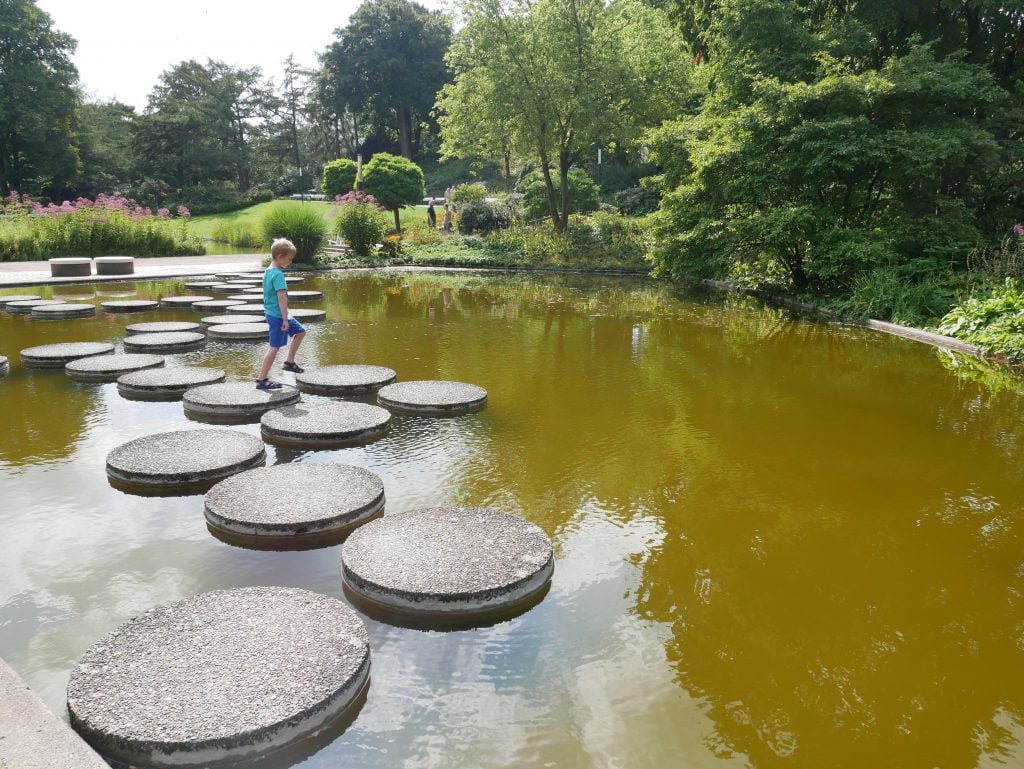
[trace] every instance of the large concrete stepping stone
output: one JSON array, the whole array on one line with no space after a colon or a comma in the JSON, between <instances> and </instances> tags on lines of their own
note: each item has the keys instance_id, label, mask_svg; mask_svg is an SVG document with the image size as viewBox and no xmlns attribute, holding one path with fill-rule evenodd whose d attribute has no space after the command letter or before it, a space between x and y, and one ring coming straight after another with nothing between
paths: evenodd
<instances>
[{"instance_id":1,"label":"large concrete stepping stone","mask_svg":"<svg viewBox=\"0 0 1024 769\"><path fill-rule=\"evenodd\" d=\"M33 306L31 313L34 319L46 320L55 320L94 317L96 313L96 307L91 304L61 303L61 304Z\"/></svg>"},{"instance_id":2,"label":"large concrete stepping stone","mask_svg":"<svg viewBox=\"0 0 1024 769\"><path fill-rule=\"evenodd\" d=\"M216 280L208 280L204 281L188 281L183 284L185 288L196 290L208 290L214 287L222 284L222 281Z\"/></svg>"},{"instance_id":3,"label":"large concrete stepping stone","mask_svg":"<svg viewBox=\"0 0 1024 769\"><path fill-rule=\"evenodd\" d=\"M314 290L287 290L287 296L289 303L294 302L316 301L323 298L323 292Z\"/></svg>"},{"instance_id":4,"label":"large concrete stepping stone","mask_svg":"<svg viewBox=\"0 0 1024 769\"><path fill-rule=\"evenodd\" d=\"M353 610L335 598L292 587L249 587L207 592L151 610L127 622L89 648L71 673L66 698L72 725L102 755L126 764L160 768L201 767L253 760L322 729L359 708L369 683L370 655L366 626Z\"/></svg>"},{"instance_id":5,"label":"large concrete stepping stone","mask_svg":"<svg viewBox=\"0 0 1024 769\"><path fill-rule=\"evenodd\" d=\"M106 461L107 474L111 485L123 490L140 494L184 494L205 491L217 482L233 474L264 465L266 457L263 442L254 436L238 431L223 429L196 429L160 433L146 436L124 443L108 453Z\"/></svg>"},{"instance_id":6,"label":"large concrete stepping stone","mask_svg":"<svg viewBox=\"0 0 1024 769\"><path fill-rule=\"evenodd\" d=\"M267 442L287 446L327 448L371 442L385 435L390 427L391 415L387 410L368 404L353 402L313 402L277 408L264 414L260 419L262 435Z\"/></svg>"},{"instance_id":7,"label":"large concrete stepping stone","mask_svg":"<svg viewBox=\"0 0 1024 769\"><path fill-rule=\"evenodd\" d=\"M160 302L162 306L171 307L189 307L196 302L212 300L213 296L187 295L182 296L174 296L161 298Z\"/></svg>"},{"instance_id":8,"label":"large concrete stepping stone","mask_svg":"<svg viewBox=\"0 0 1024 769\"><path fill-rule=\"evenodd\" d=\"M242 288L242 293L247 295L254 294L262 294L263 290L262 286L256 286L254 287Z\"/></svg>"},{"instance_id":9,"label":"large concrete stepping stone","mask_svg":"<svg viewBox=\"0 0 1024 769\"><path fill-rule=\"evenodd\" d=\"M35 307L50 306L60 304L65 304L64 300L58 299L35 299L37 300L16 301L8 302L3 308L10 314L29 315Z\"/></svg>"},{"instance_id":10,"label":"large concrete stepping stone","mask_svg":"<svg viewBox=\"0 0 1024 769\"><path fill-rule=\"evenodd\" d=\"M222 382L226 377L226 372L220 369L204 367L173 367L148 370L124 375L118 378L118 390L122 397L132 400L159 401L168 401L181 400L186 391L195 387Z\"/></svg>"},{"instance_id":11,"label":"large concrete stepping stone","mask_svg":"<svg viewBox=\"0 0 1024 769\"><path fill-rule=\"evenodd\" d=\"M543 530L522 518L490 508L456 507L435 507L388 515L364 525L351 534L342 548L342 575L346 594L371 615L386 617L393 612L405 617L442 623L487 619L503 614L509 616L530 606L545 594L554 568L552 544Z\"/></svg>"},{"instance_id":12,"label":"large concrete stepping stone","mask_svg":"<svg viewBox=\"0 0 1024 769\"><path fill-rule=\"evenodd\" d=\"M217 325L244 323L261 323L266 324L265 316L261 314L249 315L225 315L221 315L207 316L200 319L200 323L207 327Z\"/></svg>"},{"instance_id":13,"label":"large concrete stepping stone","mask_svg":"<svg viewBox=\"0 0 1024 769\"><path fill-rule=\"evenodd\" d=\"M134 352L170 353L191 351L203 348L206 343L206 337L203 333L191 332L165 332L161 333L153 333L133 334L126 337L123 341L125 351Z\"/></svg>"},{"instance_id":14,"label":"large concrete stepping stone","mask_svg":"<svg viewBox=\"0 0 1024 769\"><path fill-rule=\"evenodd\" d=\"M302 322L314 322L326 319L326 311L318 309L289 308L289 315Z\"/></svg>"},{"instance_id":15,"label":"large concrete stepping stone","mask_svg":"<svg viewBox=\"0 0 1024 769\"><path fill-rule=\"evenodd\" d=\"M191 309L198 312L220 311L232 306L246 303L243 301L227 299L223 300L211 300L195 303L191 305Z\"/></svg>"},{"instance_id":16,"label":"large concrete stepping stone","mask_svg":"<svg viewBox=\"0 0 1024 769\"><path fill-rule=\"evenodd\" d=\"M14 294L12 295L0 295L0 307L4 306L8 303L26 301L37 301L43 298L37 295L21 294Z\"/></svg>"},{"instance_id":17,"label":"large concrete stepping stone","mask_svg":"<svg viewBox=\"0 0 1024 769\"><path fill-rule=\"evenodd\" d=\"M481 410L487 405L487 391L475 385L457 382L438 380L422 380L389 384L378 391L378 404L399 413L435 415L456 415L469 413Z\"/></svg>"},{"instance_id":18,"label":"large concrete stepping stone","mask_svg":"<svg viewBox=\"0 0 1024 769\"><path fill-rule=\"evenodd\" d=\"M296 403L300 400L302 394L295 388L287 385L275 390L258 390L253 381L206 385L194 388L184 393L183 404L186 416L203 421L255 421L267 410Z\"/></svg>"},{"instance_id":19,"label":"large concrete stepping stone","mask_svg":"<svg viewBox=\"0 0 1024 769\"><path fill-rule=\"evenodd\" d=\"M164 363L164 357L159 355L129 353L125 354L103 355L79 359L67 363L64 368L67 375L73 380L86 382L113 382L123 375L138 371L162 367Z\"/></svg>"},{"instance_id":20,"label":"large concrete stepping stone","mask_svg":"<svg viewBox=\"0 0 1024 769\"><path fill-rule=\"evenodd\" d=\"M220 340L250 341L269 340L267 323L264 319L262 322L239 323L232 323L208 326L207 332L210 338L216 338Z\"/></svg>"},{"instance_id":21,"label":"large concrete stepping stone","mask_svg":"<svg viewBox=\"0 0 1024 769\"><path fill-rule=\"evenodd\" d=\"M300 391L315 394L333 396L353 395L376 392L382 387L395 381L397 375L395 371L385 367L369 365L337 365L308 370L294 377Z\"/></svg>"},{"instance_id":22,"label":"large concrete stepping stone","mask_svg":"<svg viewBox=\"0 0 1024 769\"><path fill-rule=\"evenodd\" d=\"M236 284L224 282L226 283L220 283L210 287L210 290L216 293L236 293L241 291L243 287Z\"/></svg>"},{"instance_id":23,"label":"large concrete stepping stone","mask_svg":"<svg viewBox=\"0 0 1024 769\"><path fill-rule=\"evenodd\" d=\"M6 356L0 355L0 375L4 375L10 372L9 361Z\"/></svg>"},{"instance_id":24,"label":"large concrete stepping stone","mask_svg":"<svg viewBox=\"0 0 1024 769\"><path fill-rule=\"evenodd\" d=\"M264 312L264 306L261 304L239 304L226 308L225 312L229 314L258 314L262 315Z\"/></svg>"},{"instance_id":25,"label":"large concrete stepping stone","mask_svg":"<svg viewBox=\"0 0 1024 769\"><path fill-rule=\"evenodd\" d=\"M238 294L233 294L227 297L234 305L250 303L254 303L261 300L260 294L240 293Z\"/></svg>"},{"instance_id":26,"label":"large concrete stepping stone","mask_svg":"<svg viewBox=\"0 0 1024 769\"><path fill-rule=\"evenodd\" d=\"M285 277L285 279L287 284L295 284L304 282L305 278L303 276L289 275Z\"/></svg>"},{"instance_id":27,"label":"large concrete stepping stone","mask_svg":"<svg viewBox=\"0 0 1024 769\"><path fill-rule=\"evenodd\" d=\"M233 278L225 282L228 284L241 287L258 286L262 286L262 277L254 277L252 278Z\"/></svg>"},{"instance_id":28,"label":"large concrete stepping stone","mask_svg":"<svg viewBox=\"0 0 1024 769\"><path fill-rule=\"evenodd\" d=\"M75 342L44 345L25 349L21 351L21 363L28 368L62 368L69 362L77 359L100 355L106 355L114 353L114 346L108 343L88 342Z\"/></svg>"},{"instance_id":29,"label":"large concrete stepping stone","mask_svg":"<svg viewBox=\"0 0 1024 769\"><path fill-rule=\"evenodd\" d=\"M146 322L127 325L125 329L126 334L130 335L158 333L195 332L202 328L200 324L192 322L177 322L158 321L154 322Z\"/></svg>"},{"instance_id":30,"label":"large concrete stepping stone","mask_svg":"<svg viewBox=\"0 0 1024 769\"><path fill-rule=\"evenodd\" d=\"M384 483L373 472L354 466L331 463L293 463L246 471L220 482L207 493L205 499L205 517L212 534L230 543L263 549L302 549L339 543L353 529L377 515L385 505Z\"/></svg>"},{"instance_id":31,"label":"large concrete stepping stone","mask_svg":"<svg viewBox=\"0 0 1024 769\"><path fill-rule=\"evenodd\" d=\"M140 312L154 310L159 307L159 302L155 300L150 300L138 299L136 300L114 300L101 302L100 306L104 311L112 313L121 313Z\"/></svg>"}]
</instances>

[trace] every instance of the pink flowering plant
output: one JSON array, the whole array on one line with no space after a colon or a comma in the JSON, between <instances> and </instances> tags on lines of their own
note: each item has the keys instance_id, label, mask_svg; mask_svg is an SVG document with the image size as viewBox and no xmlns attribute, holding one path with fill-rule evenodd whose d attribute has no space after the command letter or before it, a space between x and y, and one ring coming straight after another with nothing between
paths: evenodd
<instances>
[{"instance_id":1,"label":"pink flowering plant","mask_svg":"<svg viewBox=\"0 0 1024 769\"><path fill-rule=\"evenodd\" d=\"M178 206L178 217L173 217L169 209L161 208L156 213L133 200L122 196L100 194L95 200L84 199L44 204L13 192L2 200L0 207L0 261L37 260L61 256L95 256L116 254L150 256L202 254L204 250L201 240L190 233L187 226L188 209Z\"/></svg>"},{"instance_id":2,"label":"pink flowering plant","mask_svg":"<svg viewBox=\"0 0 1024 769\"><path fill-rule=\"evenodd\" d=\"M376 249L376 244L381 243L388 228L388 218L374 196L356 191L337 196L332 203L336 210L335 231L338 236L347 242L355 254L361 256L370 256Z\"/></svg>"}]
</instances>

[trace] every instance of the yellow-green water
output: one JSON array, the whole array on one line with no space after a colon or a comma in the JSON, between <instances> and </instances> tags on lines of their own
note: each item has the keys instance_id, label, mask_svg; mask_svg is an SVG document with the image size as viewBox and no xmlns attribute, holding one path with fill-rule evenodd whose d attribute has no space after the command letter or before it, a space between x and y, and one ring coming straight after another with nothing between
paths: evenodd
<instances>
[{"instance_id":1,"label":"yellow-green water","mask_svg":"<svg viewBox=\"0 0 1024 769\"><path fill-rule=\"evenodd\" d=\"M388 437L367 446L313 453L269 449L270 461L343 461L368 468L384 479L388 513L434 504L493 505L541 525L556 544L556 568L550 594L526 615L490 627L445 633L397 628L368 620L373 666L369 696L351 726L258 766L346 767L654 767L842 769L1024 767L1024 388L1013 374L968 377L964 363L926 346L853 328L795 320L748 303L679 296L664 285L615 278L472 276L461 274L363 273L306 280L326 295L328 321L312 325L300 359L306 365L364 363L394 367L401 380L447 378L487 387L490 405L479 414L449 419L398 416ZM180 404L125 401L112 385L75 384L60 372L24 371L17 350L64 340L119 340L127 322L196 319L189 309L46 323L0 313L0 353L12 358L12 374L0 380L0 654L60 713L69 671L86 648L119 624L150 607L206 590L256 584L294 585L342 598L338 548L292 553L246 551L221 543L206 532L201 497L139 498L116 492L104 479L104 455L123 441L162 430L201 427L184 418ZM263 346L211 342L207 348L168 361L224 367L232 380L253 377ZM122 284L120 292L141 298L188 292L171 282ZM59 288L96 303L118 286Z\"/></svg>"}]
</instances>

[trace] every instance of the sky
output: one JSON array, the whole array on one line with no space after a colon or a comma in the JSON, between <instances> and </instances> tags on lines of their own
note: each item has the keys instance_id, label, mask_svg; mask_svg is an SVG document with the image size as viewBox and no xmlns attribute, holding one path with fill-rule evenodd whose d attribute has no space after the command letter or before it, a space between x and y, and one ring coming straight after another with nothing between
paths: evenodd
<instances>
[{"instance_id":1,"label":"sky","mask_svg":"<svg viewBox=\"0 0 1024 769\"><path fill-rule=\"evenodd\" d=\"M79 42L74 59L86 97L102 101L115 98L142 111L161 73L182 61L216 59L237 67L259 66L265 75L280 83L284 61L290 53L301 66L316 67L318 55L334 40L334 29L345 26L349 15L360 5L359 0L180 0L164 4L141 4L134 0L109 0L103 3L86 3L79 0L37 0L37 5L50 15L55 29L69 34ZM443 0L418 0L429 9L442 9Z\"/></svg>"}]
</instances>

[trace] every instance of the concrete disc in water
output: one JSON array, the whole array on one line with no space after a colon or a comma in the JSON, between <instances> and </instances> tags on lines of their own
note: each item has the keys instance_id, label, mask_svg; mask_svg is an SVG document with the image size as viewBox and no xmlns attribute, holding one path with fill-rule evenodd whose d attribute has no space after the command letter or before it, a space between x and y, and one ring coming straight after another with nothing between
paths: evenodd
<instances>
[{"instance_id":1,"label":"concrete disc in water","mask_svg":"<svg viewBox=\"0 0 1024 769\"><path fill-rule=\"evenodd\" d=\"M91 356L113 354L114 346L107 343L87 342L74 342L45 345L25 349L21 351L21 360L23 365L30 368L62 368L70 361Z\"/></svg>"},{"instance_id":2,"label":"concrete disc in water","mask_svg":"<svg viewBox=\"0 0 1024 769\"><path fill-rule=\"evenodd\" d=\"M145 354L128 354L101 355L78 359L66 364L64 368L67 375L74 380L89 382L109 382L117 380L122 375L138 371L160 367L164 365L164 357L159 355Z\"/></svg>"},{"instance_id":3,"label":"concrete disc in water","mask_svg":"<svg viewBox=\"0 0 1024 769\"><path fill-rule=\"evenodd\" d=\"M375 392L396 379L396 372L389 368L370 365L336 365L307 370L303 373L294 375L296 383L300 391L323 395L349 395Z\"/></svg>"},{"instance_id":4,"label":"concrete disc in water","mask_svg":"<svg viewBox=\"0 0 1024 769\"><path fill-rule=\"evenodd\" d=\"M45 320L50 319L69 319L90 317L94 317L96 313L96 309L94 305L90 304L85 304L63 303L64 304L44 305L33 307L31 313L33 318Z\"/></svg>"},{"instance_id":5,"label":"concrete disc in water","mask_svg":"<svg viewBox=\"0 0 1024 769\"><path fill-rule=\"evenodd\" d=\"M124 338L123 345L125 350L131 352L151 352L170 353L190 351L203 348L206 343L206 337L203 333L191 332L160 332L154 333L133 334Z\"/></svg>"},{"instance_id":6,"label":"concrete disc in water","mask_svg":"<svg viewBox=\"0 0 1024 769\"><path fill-rule=\"evenodd\" d=\"M254 381L215 384L198 387L186 392L183 398L184 410L188 416L212 420L221 419L257 418L268 410L298 402L302 396L295 387L285 386L275 390L258 390Z\"/></svg>"},{"instance_id":7,"label":"concrete disc in water","mask_svg":"<svg viewBox=\"0 0 1024 769\"><path fill-rule=\"evenodd\" d=\"M114 300L101 302L100 306L104 311L112 313L118 313L139 312L153 310L159 308L159 303L154 300L140 300Z\"/></svg>"},{"instance_id":8,"label":"concrete disc in water","mask_svg":"<svg viewBox=\"0 0 1024 769\"><path fill-rule=\"evenodd\" d=\"M152 369L124 375L117 379L119 392L123 397L133 400L172 401L181 399L186 391L199 386L223 382L226 375L224 370L213 368L184 366Z\"/></svg>"},{"instance_id":9,"label":"concrete disc in water","mask_svg":"<svg viewBox=\"0 0 1024 769\"><path fill-rule=\"evenodd\" d=\"M372 441L386 434L390 425L391 415L387 410L369 404L350 402L313 402L278 408L264 414L261 419L262 434L268 442L292 446L335 446Z\"/></svg>"},{"instance_id":10,"label":"concrete disc in water","mask_svg":"<svg viewBox=\"0 0 1024 769\"><path fill-rule=\"evenodd\" d=\"M125 327L125 333L129 335L172 332L193 332L201 330L200 324L192 322L179 322L158 321L154 322L146 322L131 324Z\"/></svg>"},{"instance_id":11,"label":"concrete disc in water","mask_svg":"<svg viewBox=\"0 0 1024 769\"><path fill-rule=\"evenodd\" d=\"M378 403L382 406L403 413L435 415L455 415L473 412L484 408L487 402L487 393L485 389L471 384L439 380L425 380L396 383L388 385L378 391Z\"/></svg>"},{"instance_id":12,"label":"concrete disc in water","mask_svg":"<svg viewBox=\"0 0 1024 769\"><path fill-rule=\"evenodd\" d=\"M232 323L209 326L207 330L209 337L219 339L252 341L269 339L267 322L237 323Z\"/></svg>"}]
</instances>

